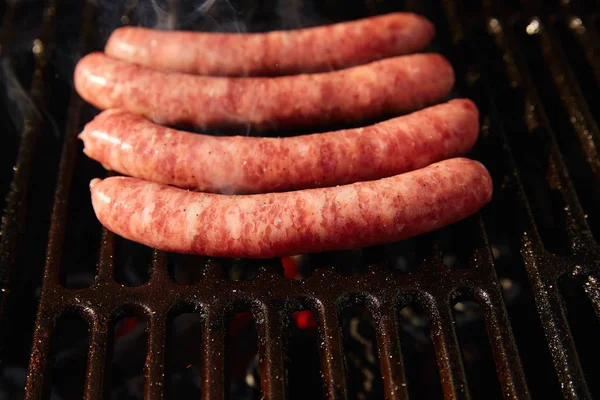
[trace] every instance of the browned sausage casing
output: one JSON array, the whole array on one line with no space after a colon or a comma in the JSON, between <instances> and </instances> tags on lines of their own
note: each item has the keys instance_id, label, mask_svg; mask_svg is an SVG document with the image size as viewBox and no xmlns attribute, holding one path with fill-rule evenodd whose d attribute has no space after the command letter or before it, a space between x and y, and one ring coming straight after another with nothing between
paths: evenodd
<instances>
[{"instance_id":1,"label":"browned sausage casing","mask_svg":"<svg viewBox=\"0 0 600 400\"><path fill-rule=\"evenodd\" d=\"M85 144L84 152L108 168L124 174L160 183L204 191L226 193L256 193L330 186L380 178L405 172L423 167L433 162L466 154L474 144L479 130L478 111L474 103L466 98L431 107L368 127L286 138L264 138L240 136L230 137L219 137L183 132L156 125L144 118L121 110L109 110L102 113L87 125L80 136Z\"/></svg>"},{"instance_id":2,"label":"browned sausage casing","mask_svg":"<svg viewBox=\"0 0 600 400\"><path fill-rule=\"evenodd\" d=\"M249 125L262 129L312 126L333 123L357 121L393 114L409 112L441 100L448 95L454 83L453 69L445 58L436 54L421 54L391 58L335 72L268 78L221 78L162 72L135 64L113 59L101 53L93 53L81 59L76 68L74 78L76 90L86 100L100 109L119 108L144 116L159 123L191 125L201 127L245 127Z\"/></svg>"},{"instance_id":3,"label":"browned sausage casing","mask_svg":"<svg viewBox=\"0 0 600 400\"><path fill-rule=\"evenodd\" d=\"M106 45L105 52L112 57L162 70L216 76L268 76L312 72L322 72L361 64L388 57L414 53L425 47L434 36L434 27L426 18L410 13L393 13L391 14L313 28L253 34L162 31L136 27L123 27L113 32Z\"/></svg>"},{"instance_id":4,"label":"browned sausage casing","mask_svg":"<svg viewBox=\"0 0 600 400\"><path fill-rule=\"evenodd\" d=\"M110 230L128 239L167 251L229 257L274 257L294 254L360 247L391 242L436 229L455 222L474 213L490 200L492 192L492 181L485 167L477 162L462 158L456 158L434 164L422 169L388 178L343 186L281 193L235 196L199 193L128 177L116 177L92 181L91 188L93 207L100 222Z\"/></svg>"}]
</instances>

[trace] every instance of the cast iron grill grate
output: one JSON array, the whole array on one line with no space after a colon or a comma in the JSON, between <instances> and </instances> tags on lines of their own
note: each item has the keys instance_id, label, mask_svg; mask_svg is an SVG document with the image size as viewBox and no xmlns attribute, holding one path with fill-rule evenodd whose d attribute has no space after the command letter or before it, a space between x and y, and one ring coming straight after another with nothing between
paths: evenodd
<instances>
[{"instance_id":1,"label":"cast iron grill grate","mask_svg":"<svg viewBox=\"0 0 600 400\"><path fill-rule=\"evenodd\" d=\"M87 181L103 173L99 167L83 158L76 136L88 118L88 109L72 89L55 76L72 74L73 56L65 65L55 62L62 36L69 37L73 52L79 55L100 47L108 32L120 23L193 27L183 2L164 3L161 13L146 13L143 2L127 1L121 10L108 10L120 18L106 22L107 5L102 1L89 1L75 7L62 0L12 1L3 6L0 42L4 51L30 24L37 32L31 59L22 61L34 70L20 69L32 106L24 111L7 158L15 166L7 192L0 239L3 327L10 331L11 320L19 311L20 290L44 272L33 335L25 397L30 399L47 397L51 383L52 348L57 319L66 312L76 312L88 323L89 337L84 398L100 398L107 394L111 331L115 318L127 310L145 320L147 335L144 394L151 399L164 397L166 340L169 321L179 310L195 310L203 323L201 376L203 399L228 397L226 369L227 324L234 312L251 311L257 322L261 396L274 399L287 397L286 344L290 316L294 311L308 309L315 314L320 340L319 350L324 393L330 398L354 397L348 389L340 313L353 306L366 306L374 321L385 397L399 399L411 395L411 383L406 377L411 361L403 358L399 328L399 309L417 303L428 316L442 390L445 398L471 398L468 381L451 307L463 298L475 301L481 309L503 397L529 398L530 393L542 393L528 367L528 347L514 340L520 324L507 314L503 278L527 275L544 335L536 339L548 347L560 391L564 398L590 398L598 387L593 378L598 369L582 368L560 287L562 280L571 279L585 291L595 313L591 318L600 319L600 250L597 240L600 230L600 159L596 151L600 141L595 107L600 81L600 44L596 17L599 4L582 0L550 5L540 2L460 1L352 2L352 6L328 1L313 10L324 20L339 20L402 9L424 13L435 22L439 37L432 48L447 55L457 70L457 87L454 94L474 98L482 112L482 135L473 155L489 167L495 182L495 197L484 212L452 227L401 244L308 257L313 273L301 280L285 279L279 260L260 261L255 278L236 282L225 275L226 260L193 258L203 276L188 286L176 283L170 273L173 256L151 249L149 279L134 287L123 285L120 258L130 250L114 235L100 228L89 207ZM256 7L252 1L240 1L238 6L258 29L264 28L275 2ZM95 270L93 282L75 283L66 276L91 262ZM415 254L410 273L395 268L397 257ZM65 28L63 17L81 23L80 36ZM38 9L41 18L20 26L21 17ZM74 215L86 223L81 232L71 226ZM358 272L343 273L355 255ZM3 352L12 343L3 335ZM252 267L242 259L242 268Z\"/></svg>"}]
</instances>

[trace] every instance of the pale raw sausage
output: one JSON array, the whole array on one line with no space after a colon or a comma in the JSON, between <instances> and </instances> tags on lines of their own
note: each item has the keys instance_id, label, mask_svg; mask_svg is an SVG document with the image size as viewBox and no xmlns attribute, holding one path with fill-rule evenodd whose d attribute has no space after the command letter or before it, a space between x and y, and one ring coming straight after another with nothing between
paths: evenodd
<instances>
[{"instance_id":1,"label":"pale raw sausage","mask_svg":"<svg viewBox=\"0 0 600 400\"><path fill-rule=\"evenodd\" d=\"M219 137L183 132L157 125L142 117L120 110L107 110L88 123L80 136L85 145L84 152L107 167L120 173L164 184L204 191L222 193L256 193L330 186L380 178L418 169L434 162L466 154L474 144L479 131L478 110L474 103L466 99L458 99L367 127L285 138L265 138L241 136Z\"/></svg>"},{"instance_id":2,"label":"pale raw sausage","mask_svg":"<svg viewBox=\"0 0 600 400\"><path fill-rule=\"evenodd\" d=\"M262 129L303 127L357 121L413 111L441 100L447 96L454 83L454 72L448 61L438 54L419 54L385 59L368 64L332 72L270 78L221 78L162 72L135 64L113 59L101 53L93 53L81 59L75 70L74 82L79 95L99 109L119 108L147 117L158 123L175 125L180 124L202 127L243 127L252 126Z\"/></svg>"},{"instance_id":3,"label":"pale raw sausage","mask_svg":"<svg viewBox=\"0 0 600 400\"><path fill-rule=\"evenodd\" d=\"M434 164L419 170L375 181L361 182L350 185L290 192L235 196L199 193L128 177L115 177L93 180L90 185L94 210L101 223L110 230L126 238L161 250L214 256L263 258L366 246L391 242L433 230L455 222L476 212L491 199L492 181L485 167L478 162L463 158L456 158Z\"/></svg>"},{"instance_id":4,"label":"pale raw sausage","mask_svg":"<svg viewBox=\"0 0 600 400\"><path fill-rule=\"evenodd\" d=\"M432 23L425 18L412 13L394 13L385 15L336 24L304 29L253 34L164 31L135 27L123 27L114 31L106 44L105 51L111 57L161 70L216 76L267 76L326 71L362 64L388 57L414 53L424 48L433 38L435 31Z\"/></svg>"}]
</instances>

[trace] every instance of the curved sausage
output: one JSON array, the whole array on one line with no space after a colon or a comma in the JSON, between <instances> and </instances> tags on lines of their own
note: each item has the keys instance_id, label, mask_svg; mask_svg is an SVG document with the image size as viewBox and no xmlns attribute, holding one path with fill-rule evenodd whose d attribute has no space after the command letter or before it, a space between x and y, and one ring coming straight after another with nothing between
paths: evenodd
<instances>
[{"instance_id":1,"label":"curved sausage","mask_svg":"<svg viewBox=\"0 0 600 400\"><path fill-rule=\"evenodd\" d=\"M342 186L292 192L237 196L199 193L127 177L115 177L91 181L92 202L97 217L104 226L121 236L162 250L213 256L263 258L366 246L391 242L436 229L455 222L474 213L490 200L492 192L492 181L485 167L478 162L462 158L456 158L434 164L422 169L388 178Z\"/></svg>"},{"instance_id":2,"label":"curved sausage","mask_svg":"<svg viewBox=\"0 0 600 400\"><path fill-rule=\"evenodd\" d=\"M142 117L120 110L104 111L88 124L80 135L85 144L84 152L107 167L124 174L164 184L210 192L233 193L257 193L331 186L385 177L420 168L437 161L466 154L475 142L479 131L478 110L474 103L466 99L459 99L367 127L285 138L233 137L219 137L183 132L156 125Z\"/></svg>"},{"instance_id":3,"label":"curved sausage","mask_svg":"<svg viewBox=\"0 0 600 400\"><path fill-rule=\"evenodd\" d=\"M75 87L83 98L100 109L119 108L144 116L162 124L182 124L203 127L244 127L251 125L260 128L285 128L364 120L388 114L409 112L440 100L447 96L454 83L453 69L446 59L436 54L422 54L385 59L361 66L333 72L271 78L220 78L161 72L134 64L113 59L101 53L93 53L80 60L75 71Z\"/></svg>"},{"instance_id":4,"label":"curved sausage","mask_svg":"<svg viewBox=\"0 0 600 400\"><path fill-rule=\"evenodd\" d=\"M205 75L230 76L267 76L326 71L362 64L384 58L413 53L422 49L430 42L435 33L434 25L425 18L411 13L393 13L354 21L304 29L253 34L162 31L137 27L123 27L114 31L106 44L105 51L111 57L161 70Z\"/></svg>"}]
</instances>

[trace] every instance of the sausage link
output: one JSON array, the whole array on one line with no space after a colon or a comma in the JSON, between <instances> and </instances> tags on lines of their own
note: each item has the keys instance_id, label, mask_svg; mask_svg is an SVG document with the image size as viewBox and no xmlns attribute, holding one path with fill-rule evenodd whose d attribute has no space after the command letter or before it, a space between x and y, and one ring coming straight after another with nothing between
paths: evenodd
<instances>
[{"instance_id":1,"label":"sausage link","mask_svg":"<svg viewBox=\"0 0 600 400\"><path fill-rule=\"evenodd\" d=\"M250 125L260 129L287 128L356 121L412 111L441 100L448 95L454 83L454 70L445 58L436 54L421 54L391 58L335 72L268 78L221 78L162 72L135 64L113 59L101 53L92 53L81 59L76 68L74 78L76 90L86 100L101 109L120 108L146 117L162 124L181 124L202 127L246 127Z\"/></svg>"},{"instance_id":2,"label":"sausage link","mask_svg":"<svg viewBox=\"0 0 600 400\"><path fill-rule=\"evenodd\" d=\"M80 136L85 145L84 152L107 167L120 173L160 183L204 191L226 193L256 193L330 186L380 178L418 169L434 162L466 154L475 142L479 131L478 110L474 103L466 99L458 99L367 127L324 133L285 138L231 137L219 137L183 132L156 125L142 117L120 110L109 110L102 113L87 125Z\"/></svg>"},{"instance_id":3,"label":"sausage link","mask_svg":"<svg viewBox=\"0 0 600 400\"><path fill-rule=\"evenodd\" d=\"M434 25L425 18L412 13L394 13L385 15L336 24L304 29L253 34L162 31L137 27L123 27L114 31L106 44L105 51L111 57L166 71L218 76L267 76L326 71L358 65L388 57L413 53L422 49L430 42L435 33Z\"/></svg>"},{"instance_id":4,"label":"sausage link","mask_svg":"<svg viewBox=\"0 0 600 400\"><path fill-rule=\"evenodd\" d=\"M110 230L124 237L162 250L213 256L263 258L375 245L398 240L433 230L455 222L476 212L491 199L492 181L485 167L478 162L462 158L456 158L430 165L422 169L388 178L342 186L291 192L236 196L230 196L194 192L128 177L113 177L102 180L96 179L90 183L93 207L100 222Z\"/></svg>"}]
</instances>

